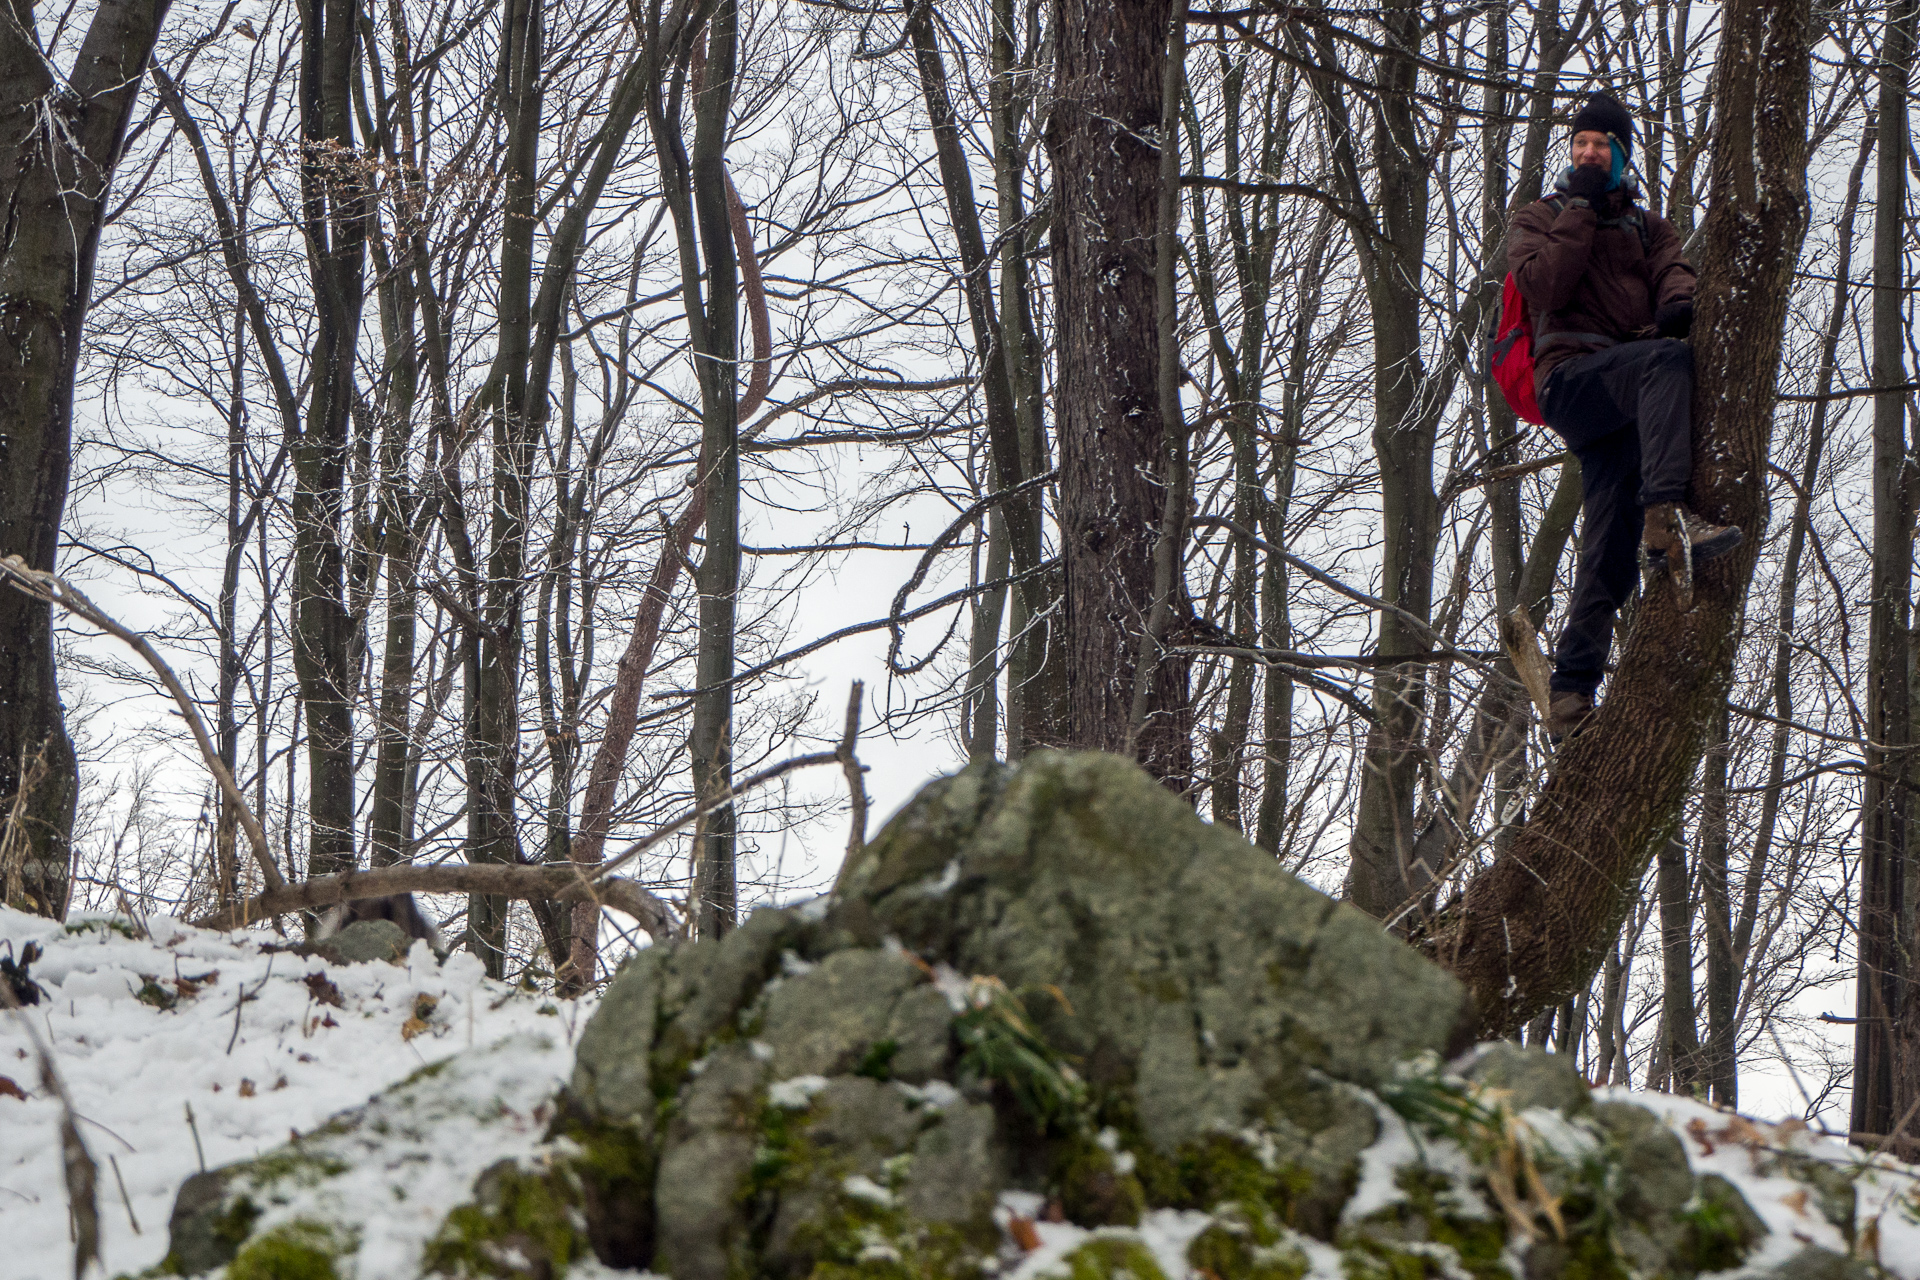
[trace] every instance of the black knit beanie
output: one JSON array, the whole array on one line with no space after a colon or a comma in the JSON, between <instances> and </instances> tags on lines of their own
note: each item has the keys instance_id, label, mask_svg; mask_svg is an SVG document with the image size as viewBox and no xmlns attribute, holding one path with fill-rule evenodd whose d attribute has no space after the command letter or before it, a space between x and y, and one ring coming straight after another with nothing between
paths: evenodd
<instances>
[{"instance_id":1,"label":"black knit beanie","mask_svg":"<svg viewBox=\"0 0 1920 1280\"><path fill-rule=\"evenodd\" d=\"M1606 93L1596 91L1572 118L1571 133L1591 130L1610 134L1619 141L1626 158L1630 160L1633 147L1634 125L1631 116L1620 102Z\"/></svg>"}]
</instances>

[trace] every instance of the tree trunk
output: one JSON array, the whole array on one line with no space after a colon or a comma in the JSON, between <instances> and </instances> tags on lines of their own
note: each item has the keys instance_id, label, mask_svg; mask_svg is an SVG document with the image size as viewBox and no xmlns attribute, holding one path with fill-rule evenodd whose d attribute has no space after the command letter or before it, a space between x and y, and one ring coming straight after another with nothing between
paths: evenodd
<instances>
[{"instance_id":1,"label":"tree trunk","mask_svg":"<svg viewBox=\"0 0 1920 1280\"><path fill-rule=\"evenodd\" d=\"M294 448L294 663L308 726L309 875L316 877L354 869L355 767L352 717L355 622L347 597L345 548L342 535L356 349L364 297L363 271L371 202L366 175L356 161L350 90L355 72L357 6L349 0L317 0L304 7L300 76L302 218L315 311L305 426Z\"/></svg>"},{"instance_id":2,"label":"tree trunk","mask_svg":"<svg viewBox=\"0 0 1920 1280\"><path fill-rule=\"evenodd\" d=\"M1022 475L1037 476L1051 470L1043 420L1043 355L1035 329L1029 260L1041 227L1028 225L1023 188L1027 156L1035 139L1022 130L1032 108L1037 77L1025 74L1040 48L1037 13L1042 0L1026 0L1031 35L1023 62L1016 54L1014 0L992 0L988 96L997 207L997 224L1003 231L999 252L999 351L1013 401ZM1012 592L1005 688L1006 758L1017 762L1030 741L1053 741L1060 736L1046 718L1032 712L1048 703L1028 686L1047 651L1045 622L1029 634L1029 624L1044 614L1054 598L1048 594L1057 577L1047 574L1034 577L1031 590ZM1037 493L1032 504L1038 521L1042 503Z\"/></svg>"},{"instance_id":3,"label":"tree trunk","mask_svg":"<svg viewBox=\"0 0 1920 1280\"><path fill-rule=\"evenodd\" d=\"M706 546L698 572L699 612L697 675L691 750L695 796L704 803L724 795L731 786L731 728L737 595L740 575L737 362L738 269L729 216L724 158L737 54L737 10L734 0L721 0L710 25L704 78L695 91L695 137L689 170L692 202L706 271L704 322L694 336L702 401ZM705 817L696 835L691 906L696 937L716 936L732 928L738 907L735 856L736 811L729 805Z\"/></svg>"},{"instance_id":4,"label":"tree trunk","mask_svg":"<svg viewBox=\"0 0 1920 1280\"><path fill-rule=\"evenodd\" d=\"M1067 621L1068 739L1077 747L1132 752L1152 774L1174 790L1185 790L1192 768L1186 663L1170 657L1153 664L1141 731L1129 733L1140 651L1155 591L1154 556L1167 500L1169 430L1158 391L1160 344L1155 274L1161 184L1160 133L1172 0L1058 0L1055 10L1056 85L1048 142L1054 177L1053 245L1059 358L1056 402L1061 455L1060 522L1065 565Z\"/></svg>"},{"instance_id":5,"label":"tree trunk","mask_svg":"<svg viewBox=\"0 0 1920 1280\"><path fill-rule=\"evenodd\" d=\"M1693 974L1691 890L1686 841L1677 833L1662 848L1657 858L1657 889L1660 915L1663 971L1662 1024L1662 1058L1669 1092L1690 1094L1699 1068L1699 1043L1695 1008ZM1707 838L1703 821L1703 845Z\"/></svg>"},{"instance_id":6,"label":"tree trunk","mask_svg":"<svg viewBox=\"0 0 1920 1280\"><path fill-rule=\"evenodd\" d=\"M1501 1035L1583 988L1621 925L1649 860L1674 830L1713 715L1729 687L1738 625L1765 523L1764 476L1787 300L1805 222L1809 24L1806 4L1737 0L1724 8L1710 192L1696 324L1693 506L1710 519L1739 525L1750 534L1738 553L1699 568L1695 611L1681 615L1664 583L1641 602L1607 702L1591 727L1560 750L1555 771L1509 854L1493 863L1422 933L1425 950L1460 976L1474 996L1481 1034Z\"/></svg>"},{"instance_id":7,"label":"tree trunk","mask_svg":"<svg viewBox=\"0 0 1920 1280\"><path fill-rule=\"evenodd\" d=\"M1920 880L1912 874L1910 845L1912 708L1910 631L1913 540L1913 478L1908 460L1904 390L1874 396L1872 432L1872 540L1868 613L1866 777L1863 784L1855 1066L1851 1127L1855 1132L1891 1133L1920 1095L1920 1002L1912 997L1920 969L1914 913ZM1907 92L1915 57L1915 6L1911 0L1890 0L1880 66L1872 298L1872 375L1875 386L1898 387L1905 381L1905 222L1909 141Z\"/></svg>"},{"instance_id":8,"label":"tree trunk","mask_svg":"<svg viewBox=\"0 0 1920 1280\"><path fill-rule=\"evenodd\" d=\"M45 57L29 37L35 18L30 4L15 2L0 29L0 204L5 208L6 248L0 255L0 557L20 556L31 569L55 570L71 464L71 417L80 347L111 179L168 0L100 0L65 82L57 86ZM55 671L50 607L14 590L0 593L0 812L16 817L11 829L0 827L0 900L55 919L64 916L71 893L71 835L78 789L77 759L65 728Z\"/></svg>"},{"instance_id":9,"label":"tree trunk","mask_svg":"<svg viewBox=\"0 0 1920 1280\"><path fill-rule=\"evenodd\" d=\"M476 776L470 779L469 862L513 864L524 861L517 832L515 799L519 733L519 700L529 499L537 432L545 417L530 412L530 396L547 397L546 386L533 387L528 374L533 342L533 265L542 93L543 6L536 0L510 0L505 10L498 84L507 129L498 300L499 346L492 383L492 480L487 567L483 589L472 750ZM508 903L499 896L473 895L469 901L469 944L495 978L503 977Z\"/></svg>"}]
</instances>

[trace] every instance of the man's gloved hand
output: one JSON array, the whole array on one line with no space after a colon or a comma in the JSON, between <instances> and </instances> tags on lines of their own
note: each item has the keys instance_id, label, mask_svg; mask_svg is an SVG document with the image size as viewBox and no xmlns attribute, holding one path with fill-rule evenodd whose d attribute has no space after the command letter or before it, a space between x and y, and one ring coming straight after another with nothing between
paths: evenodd
<instances>
[{"instance_id":1,"label":"man's gloved hand","mask_svg":"<svg viewBox=\"0 0 1920 1280\"><path fill-rule=\"evenodd\" d=\"M1656 335L1663 338L1686 338L1690 333L1694 312L1694 305L1691 299L1681 299L1664 304L1657 311L1655 317Z\"/></svg>"},{"instance_id":2,"label":"man's gloved hand","mask_svg":"<svg viewBox=\"0 0 1920 1280\"><path fill-rule=\"evenodd\" d=\"M1568 179L1568 191L1570 195L1584 198L1591 202L1597 202L1604 196L1610 176L1608 169L1600 166L1581 166L1573 169Z\"/></svg>"}]
</instances>

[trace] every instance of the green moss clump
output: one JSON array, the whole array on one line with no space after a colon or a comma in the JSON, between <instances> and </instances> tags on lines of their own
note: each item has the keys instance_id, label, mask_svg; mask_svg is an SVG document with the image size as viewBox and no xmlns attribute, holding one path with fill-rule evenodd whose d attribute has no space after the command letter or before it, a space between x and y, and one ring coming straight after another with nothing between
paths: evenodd
<instances>
[{"instance_id":1,"label":"green moss clump","mask_svg":"<svg viewBox=\"0 0 1920 1280\"><path fill-rule=\"evenodd\" d=\"M855 1069L855 1075L872 1079L884 1083L892 1079L892 1062L902 1047L897 1039L885 1038L871 1045Z\"/></svg>"},{"instance_id":2,"label":"green moss clump","mask_svg":"<svg viewBox=\"0 0 1920 1280\"><path fill-rule=\"evenodd\" d=\"M1264 1205L1273 1203L1283 1188L1247 1143L1236 1136L1214 1133L1182 1145L1178 1159L1179 1199L1184 1206L1206 1211L1223 1202Z\"/></svg>"},{"instance_id":3,"label":"green moss clump","mask_svg":"<svg viewBox=\"0 0 1920 1280\"><path fill-rule=\"evenodd\" d=\"M1194 1270L1212 1274L1218 1280L1302 1280L1310 1269L1310 1261L1302 1250L1285 1242L1285 1234L1265 1207L1228 1204L1215 1211L1215 1222L1195 1237L1188 1247L1187 1260Z\"/></svg>"},{"instance_id":4,"label":"green moss clump","mask_svg":"<svg viewBox=\"0 0 1920 1280\"><path fill-rule=\"evenodd\" d=\"M594 1252L613 1266L639 1268L652 1261L654 1216L652 1191L657 1154L635 1129L622 1123L589 1121L575 1104L563 1096L551 1135L572 1141L576 1152L564 1162L563 1172L577 1189Z\"/></svg>"},{"instance_id":5,"label":"green moss clump","mask_svg":"<svg viewBox=\"0 0 1920 1280\"><path fill-rule=\"evenodd\" d=\"M1070 1280L1167 1280L1165 1274L1145 1245L1136 1240L1108 1237L1094 1239L1081 1245L1065 1256L1062 1262L1067 1267Z\"/></svg>"},{"instance_id":6,"label":"green moss clump","mask_svg":"<svg viewBox=\"0 0 1920 1280\"><path fill-rule=\"evenodd\" d=\"M1414 1280L1450 1274L1441 1262L1448 1254L1456 1272L1463 1271L1479 1280L1510 1280L1503 1256L1506 1244L1506 1224L1502 1219L1466 1217L1441 1202L1441 1197L1453 1185L1446 1176L1416 1165L1398 1171L1395 1181L1405 1198L1368 1216L1361 1224L1343 1233L1343 1243L1353 1261L1348 1267L1357 1280Z\"/></svg>"},{"instance_id":7,"label":"green moss clump","mask_svg":"<svg viewBox=\"0 0 1920 1280\"><path fill-rule=\"evenodd\" d=\"M178 1005L179 997L177 993L166 988L152 975L140 975L143 980L141 987L135 993L136 1000L162 1011L170 1011Z\"/></svg>"},{"instance_id":8,"label":"green moss clump","mask_svg":"<svg viewBox=\"0 0 1920 1280\"><path fill-rule=\"evenodd\" d=\"M434 1240L427 1245L423 1260L427 1273L459 1277L494 1277L555 1276L563 1274L567 1265L586 1251L574 1212L575 1195L558 1173L529 1171L509 1159L490 1167L477 1181L475 1202L454 1208Z\"/></svg>"},{"instance_id":9,"label":"green moss clump","mask_svg":"<svg viewBox=\"0 0 1920 1280\"><path fill-rule=\"evenodd\" d=\"M91 917L64 925L64 932L69 935L76 935L87 932L114 933L133 941L139 937L131 923L122 919L110 917Z\"/></svg>"},{"instance_id":10,"label":"green moss clump","mask_svg":"<svg viewBox=\"0 0 1920 1280\"><path fill-rule=\"evenodd\" d=\"M739 1194L751 1217L762 1224L751 1247L756 1254L768 1246L764 1227L772 1225L782 1195L819 1196L818 1207L785 1245L786 1266L803 1266L808 1280L975 1280L983 1274L983 1263L991 1258L998 1234L988 1227L989 1238L973 1239L965 1228L945 1223L928 1223L914 1218L897 1203L912 1161L903 1154L885 1161L872 1179L887 1195L855 1194L845 1184L858 1165L850 1153L823 1148L808 1135L807 1112L766 1105L759 1116L760 1143Z\"/></svg>"},{"instance_id":11,"label":"green moss clump","mask_svg":"<svg viewBox=\"0 0 1920 1280\"><path fill-rule=\"evenodd\" d=\"M236 1197L228 1207L214 1219L211 1230L214 1238L232 1249L237 1249L246 1242L262 1213L260 1208L247 1194Z\"/></svg>"},{"instance_id":12,"label":"green moss clump","mask_svg":"<svg viewBox=\"0 0 1920 1280\"><path fill-rule=\"evenodd\" d=\"M357 1242L344 1238L334 1227L306 1220L297 1220L273 1229L250 1241L227 1266L226 1280L341 1280L336 1261L357 1247Z\"/></svg>"},{"instance_id":13,"label":"green moss clump","mask_svg":"<svg viewBox=\"0 0 1920 1280\"><path fill-rule=\"evenodd\" d=\"M261 1189L282 1182L302 1187L312 1187L327 1179L347 1172L350 1167L347 1162L335 1155L311 1150L305 1140L298 1140L259 1156L241 1168L246 1181Z\"/></svg>"},{"instance_id":14,"label":"green moss clump","mask_svg":"<svg viewBox=\"0 0 1920 1280\"><path fill-rule=\"evenodd\" d=\"M1122 1173L1113 1153L1095 1139L1080 1134L1061 1144L1055 1162L1055 1177L1062 1206L1068 1220L1083 1226L1136 1226L1145 1208L1145 1193L1139 1180L1130 1172Z\"/></svg>"},{"instance_id":15,"label":"green moss clump","mask_svg":"<svg viewBox=\"0 0 1920 1280\"><path fill-rule=\"evenodd\" d=\"M953 1228L942 1225L924 1226L905 1242L893 1231L871 1224L853 1229L832 1248L819 1255L807 1280L971 1280L983 1272L977 1255Z\"/></svg>"},{"instance_id":16,"label":"green moss clump","mask_svg":"<svg viewBox=\"0 0 1920 1280\"><path fill-rule=\"evenodd\" d=\"M1691 1270L1706 1272L1728 1270L1740 1265L1765 1230L1764 1225L1734 1186L1720 1175L1708 1174L1700 1178L1695 1199L1679 1215L1684 1227L1679 1250L1680 1260Z\"/></svg>"}]
</instances>

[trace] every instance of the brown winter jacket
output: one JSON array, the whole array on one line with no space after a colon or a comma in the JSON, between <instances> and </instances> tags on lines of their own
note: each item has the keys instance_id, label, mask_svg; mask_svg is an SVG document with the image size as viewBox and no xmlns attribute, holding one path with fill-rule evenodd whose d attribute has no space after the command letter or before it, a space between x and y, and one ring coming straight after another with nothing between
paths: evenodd
<instances>
[{"instance_id":1,"label":"brown winter jacket","mask_svg":"<svg viewBox=\"0 0 1920 1280\"><path fill-rule=\"evenodd\" d=\"M1568 359L1620 342L1654 337L1654 312L1665 303L1693 298L1697 273L1682 257L1679 237L1667 219L1642 210L1649 239L1644 249L1638 229L1621 217L1634 194L1624 190L1608 194L1605 209L1575 208L1562 201L1539 200L1523 207L1511 217L1507 249L1509 269L1534 318L1535 389L1542 400L1548 375Z\"/></svg>"}]
</instances>

